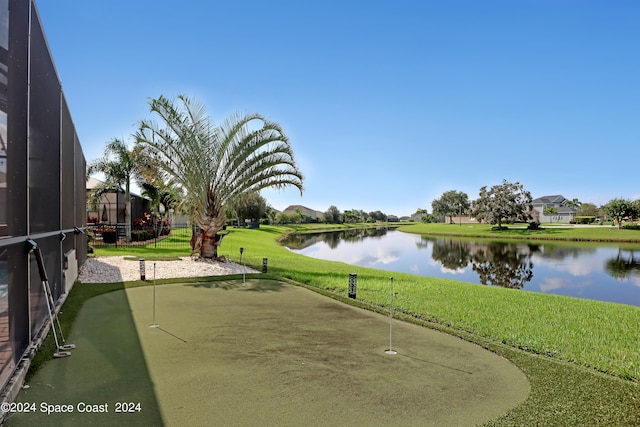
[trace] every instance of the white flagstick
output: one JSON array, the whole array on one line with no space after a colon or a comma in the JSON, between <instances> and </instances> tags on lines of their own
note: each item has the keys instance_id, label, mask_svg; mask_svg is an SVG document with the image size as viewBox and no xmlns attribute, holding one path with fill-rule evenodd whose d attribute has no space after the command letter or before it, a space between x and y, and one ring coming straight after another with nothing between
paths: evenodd
<instances>
[{"instance_id":1,"label":"white flagstick","mask_svg":"<svg viewBox=\"0 0 640 427\"><path fill-rule=\"evenodd\" d=\"M389 354L393 355L397 354L397 352L393 350L392 343L392 322L393 314L392 316L393 298L393 277L390 277L390 299L389 320L390 320L389 327L389 349L384 352L387 354Z\"/></svg>"},{"instance_id":2,"label":"white flagstick","mask_svg":"<svg viewBox=\"0 0 640 427\"><path fill-rule=\"evenodd\" d=\"M154 261L153 265L154 269L153 274L153 323L149 327L156 328L160 326L156 323L156 264Z\"/></svg>"}]
</instances>

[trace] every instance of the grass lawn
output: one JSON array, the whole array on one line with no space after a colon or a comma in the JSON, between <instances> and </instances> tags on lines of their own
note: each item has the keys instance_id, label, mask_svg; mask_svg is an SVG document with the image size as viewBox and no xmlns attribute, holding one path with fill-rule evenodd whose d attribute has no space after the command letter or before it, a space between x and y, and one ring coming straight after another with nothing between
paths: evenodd
<instances>
[{"instance_id":1,"label":"grass lawn","mask_svg":"<svg viewBox=\"0 0 640 427\"><path fill-rule=\"evenodd\" d=\"M610 224L599 226L601 225L582 226L578 227L567 224L542 224L540 230L527 230L525 224L510 226L509 230L492 231L492 226L487 224L451 224L436 223L432 224L413 224L401 227L403 231L412 233L449 236L456 236L505 240L513 239L560 240L579 241L624 242L640 243L640 230L631 230L614 228Z\"/></svg>"},{"instance_id":2,"label":"grass lawn","mask_svg":"<svg viewBox=\"0 0 640 427\"><path fill-rule=\"evenodd\" d=\"M531 386L531 393L525 402L503 417L491 421L488 425L640 425L640 349L640 309L636 307L475 285L446 280L394 273L394 289L398 294L394 309L397 315L413 322L448 332L481 345L512 361L526 374ZM350 303L385 313L388 302L388 272L361 268L339 263L312 259L295 254L277 245L276 239L292 229L284 227L262 227L256 230L234 229L224 238L220 252L238 261L240 246L245 248L244 263L260 270L263 256L269 259L269 273L275 278L288 278L307 285L334 298L346 301L348 273L358 273L358 299ZM75 287L65 305L66 317L71 320L76 306L98 288L80 285ZM614 232L625 240L633 242L639 234L635 231L602 229L596 232ZM134 255L148 257L154 253L150 248ZM121 255L132 255L129 248L116 252ZM164 256L174 256L181 253L174 251L165 251ZM563 238L572 240L581 239L568 234ZM98 249L98 255L115 254ZM590 234L587 240L597 240ZM51 351L40 352L50 356ZM579 233L581 229L570 229Z\"/></svg>"}]
</instances>

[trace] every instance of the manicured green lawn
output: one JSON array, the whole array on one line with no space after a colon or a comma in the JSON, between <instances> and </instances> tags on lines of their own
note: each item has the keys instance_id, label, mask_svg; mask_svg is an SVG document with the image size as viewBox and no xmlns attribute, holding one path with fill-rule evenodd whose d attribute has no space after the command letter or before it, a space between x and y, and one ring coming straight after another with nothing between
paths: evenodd
<instances>
[{"instance_id":1,"label":"manicured green lawn","mask_svg":"<svg viewBox=\"0 0 640 427\"><path fill-rule=\"evenodd\" d=\"M511 225L508 230L492 231L492 226L487 224L451 224L435 223L433 224L414 224L401 227L403 231L420 234L442 235L497 239L527 239L550 240L588 241L611 242L631 242L640 243L640 230L617 229L609 224L601 226L595 225L584 227L575 227L570 225L546 224L541 224L542 230L527 230L525 224Z\"/></svg>"}]
</instances>

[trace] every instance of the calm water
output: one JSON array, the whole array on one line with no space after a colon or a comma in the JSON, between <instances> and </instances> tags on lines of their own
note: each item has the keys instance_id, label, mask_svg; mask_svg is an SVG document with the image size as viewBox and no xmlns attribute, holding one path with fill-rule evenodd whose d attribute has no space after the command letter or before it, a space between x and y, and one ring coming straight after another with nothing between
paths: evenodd
<instances>
[{"instance_id":1,"label":"calm water","mask_svg":"<svg viewBox=\"0 0 640 427\"><path fill-rule=\"evenodd\" d=\"M465 239L438 238L415 235L393 230L379 229L294 236L285 245L292 251L316 258L343 262L355 265L397 272L405 272L425 276L446 278L474 283L498 286L640 306L640 244L635 251L604 244L598 247L526 242L503 243L474 241Z\"/></svg>"}]
</instances>

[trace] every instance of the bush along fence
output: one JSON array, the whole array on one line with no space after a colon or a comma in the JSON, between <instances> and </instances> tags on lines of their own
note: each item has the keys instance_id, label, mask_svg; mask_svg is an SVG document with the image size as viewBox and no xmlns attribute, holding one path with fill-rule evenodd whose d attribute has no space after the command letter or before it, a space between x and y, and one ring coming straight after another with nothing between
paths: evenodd
<instances>
[{"instance_id":1,"label":"bush along fence","mask_svg":"<svg viewBox=\"0 0 640 427\"><path fill-rule=\"evenodd\" d=\"M117 224L88 224L90 245L95 247L100 246L126 247L137 246L184 248L190 250L190 241L192 234L192 227L188 226L172 227L166 225L155 227L140 227L135 225L131 226L130 241L127 237L127 224L119 223Z\"/></svg>"}]
</instances>

